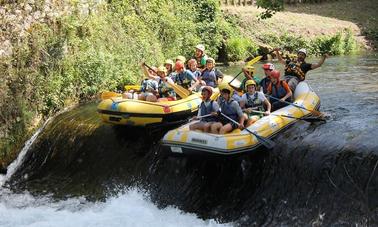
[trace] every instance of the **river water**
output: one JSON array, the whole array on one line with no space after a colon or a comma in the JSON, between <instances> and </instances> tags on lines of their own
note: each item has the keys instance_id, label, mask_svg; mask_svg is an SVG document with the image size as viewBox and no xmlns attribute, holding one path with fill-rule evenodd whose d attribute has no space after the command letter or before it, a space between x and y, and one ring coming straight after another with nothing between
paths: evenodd
<instances>
[{"instance_id":1,"label":"river water","mask_svg":"<svg viewBox=\"0 0 378 227\"><path fill-rule=\"evenodd\" d=\"M142 129L129 129L102 124L95 113L97 104L89 104L59 115L47 123L29 142L14 164L8 168L7 175L0 176L0 226L196 226L239 225L243 226L306 225L377 225L378 220L378 62L377 53L364 56L331 57L321 68L308 72L307 81L320 97L322 104L321 110L331 116L326 124L310 124L306 122L299 122L273 140L278 144L272 151L262 150L251 155L234 158L207 159L192 157L168 157L160 154L159 140L165 131L161 130L146 131ZM224 68L225 73L234 74L240 69L235 67Z\"/></svg>"}]
</instances>

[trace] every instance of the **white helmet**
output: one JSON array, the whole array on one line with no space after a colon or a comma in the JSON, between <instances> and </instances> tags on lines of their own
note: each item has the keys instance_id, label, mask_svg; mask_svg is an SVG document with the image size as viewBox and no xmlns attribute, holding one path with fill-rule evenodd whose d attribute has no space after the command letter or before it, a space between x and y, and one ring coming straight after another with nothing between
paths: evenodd
<instances>
[{"instance_id":1,"label":"white helmet","mask_svg":"<svg viewBox=\"0 0 378 227\"><path fill-rule=\"evenodd\" d=\"M196 47L196 49L198 49L202 51L203 53L205 50L205 46L202 44L198 44Z\"/></svg>"},{"instance_id":2,"label":"white helmet","mask_svg":"<svg viewBox=\"0 0 378 227\"><path fill-rule=\"evenodd\" d=\"M307 50L304 48L301 49L300 50L299 48L298 53L302 53L306 55L307 57Z\"/></svg>"}]
</instances>

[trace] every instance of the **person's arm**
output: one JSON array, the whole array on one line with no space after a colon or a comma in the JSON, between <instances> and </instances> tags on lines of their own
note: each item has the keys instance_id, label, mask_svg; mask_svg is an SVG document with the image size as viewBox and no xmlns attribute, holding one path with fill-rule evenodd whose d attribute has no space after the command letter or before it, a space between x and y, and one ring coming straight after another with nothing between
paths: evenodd
<instances>
[{"instance_id":1,"label":"person's arm","mask_svg":"<svg viewBox=\"0 0 378 227\"><path fill-rule=\"evenodd\" d=\"M279 48L275 48L274 50L277 56L278 60L281 64L286 65L286 62L282 57L279 51L282 49Z\"/></svg>"},{"instance_id":2,"label":"person's arm","mask_svg":"<svg viewBox=\"0 0 378 227\"><path fill-rule=\"evenodd\" d=\"M262 99L262 100L265 105L267 109L264 114L267 115L269 115L271 111L271 105L269 101L262 92L259 92L260 99Z\"/></svg>"},{"instance_id":3,"label":"person's arm","mask_svg":"<svg viewBox=\"0 0 378 227\"><path fill-rule=\"evenodd\" d=\"M328 56L328 54L324 54L318 63L314 64L311 64L311 69L315 69L321 67L319 66L323 66L322 65L325 61L325 60Z\"/></svg>"},{"instance_id":4,"label":"person's arm","mask_svg":"<svg viewBox=\"0 0 378 227\"><path fill-rule=\"evenodd\" d=\"M282 84L287 93L286 94L283 98L279 99L282 101L284 101L288 98L292 96L292 92L288 85L284 80L282 83Z\"/></svg>"},{"instance_id":5,"label":"person's arm","mask_svg":"<svg viewBox=\"0 0 378 227\"><path fill-rule=\"evenodd\" d=\"M155 79L155 80L161 77L158 76L155 76L150 73L147 67L146 68L144 61L141 65L142 70L145 76L146 76L151 79Z\"/></svg>"},{"instance_id":6,"label":"person's arm","mask_svg":"<svg viewBox=\"0 0 378 227\"><path fill-rule=\"evenodd\" d=\"M213 104L212 103L213 107L213 112L210 113L215 116L218 115L219 107L219 106L218 102L214 101L212 102Z\"/></svg>"},{"instance_id":7,"label":"person's arm","mask_svg":"<svg viewBox=\"0 0 378 227\"><path fill-rule=\"evenodd\" d=\"M237 112L239 119L239 124L240 124L239 128L242 129L244 128L244 121L245 121L243 112L241 108L238 103L239 102L234 101L232 104L233 108L235 108Z\"/></svg>"},{"instance_id":8,"label":"person's arm","mask_svg":"<svg viewBox=\"0 0 378 227\"><path fill-rule=\"evenodd\" d=\"M187 89L190 91L191 91L197 87L200 83L200 81L196 78L195 77L193 73L188 70L186 72L186 76L187 76L196 82L194 83L192 83L194 84Z\"/></svg>"},{"instance_id":9,"label":"person's arm","mask_svg":"<svg viewBox=\"0 0 378 227\"><path fill-rule=\"evenodd\" d=\"M271 95L272 91L272 83L271 81L268 85L266 94L269 95Z\"/></svg>"}]
</instances>

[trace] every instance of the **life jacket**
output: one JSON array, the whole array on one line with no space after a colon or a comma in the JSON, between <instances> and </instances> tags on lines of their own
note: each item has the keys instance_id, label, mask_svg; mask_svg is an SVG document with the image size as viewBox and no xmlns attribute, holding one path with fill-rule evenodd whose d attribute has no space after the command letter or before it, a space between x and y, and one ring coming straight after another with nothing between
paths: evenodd
<instances>
[{"instance_id":1,"label":"life jacket","mask_svg":"<svg viewBox=\"0 0 378 227\"><path fill-rule=\"evenodd\" d=\"M277 84L273 84L272 82L272 96L279 99L283 98L287 93L287 92L283 86L283 81L279 81L280 85L281 86L277 87Z\"/></svg>"},{"instance_id":2,"label":"life jacket","mask_svg":"<svg viewBox=\"0 0 378 227\"><path fill-rule=\"evenodd\" d=\"M158 90L159 96L160 98L175 97L176 95L172 87L167 86L167 84L160 79L158 83Z\"/></svg>"},{"instance_id":3,"label":"life jacket","mask_svg":"<svg viewBox=\"0 0 378 227\"><path fill-rule=\"evenodd\" d=\"M192 80L187 77L185 72L186 70L185 71L179 74L176 74L175 79L175 83L176 83L181 86L187 89L191 87L191 82Z\"/></svg>"},{"instance_id":4,"label":"life jacket","mask_svg":"<svg viewBox=\"0 0 378 227\"><path fill-rule=\"evenodd\" d=\"M291 61L290 62L286 64L285 69L285 75L294 76L295 76L301 81L305 80L305 74L302 70L301 66L303 65L301 64L305 64L305 62Z\"/></svg>"},{"instance_id":5,"label":"life jacket","mask_svg":"<svg viewBox=\"0 0 378 227\"><path fill-rule=\"evenodd\" d=\"M205 69L202 74L202 80L204 80L207 86L215 87L216 85L216 79L215 70L213 69L209 71L208 69ZM211 73L215 74L214 75L214 77L211 76Z\"/></svg>"},{"instance_id":6,"label":"life jacket","mask_svg":"<svg viewBox=\"0 0 378 227\"><path fill-rule=\"evenodd\" d=\"M261 80L260 84L263 89L263 93L267 93L267 89L271 81L268 77L265 77L265 78Z\"/></svg>"},{"instance_id":7,"label":"life jacket","mask_svg":"<svg viewBox=\"0 0 378 227\"><path fill-rule=\"evenodd\" d=\"M156 82L154 83L155 82L149 79L144 79L141 84L141 90L142 92L146 92L150 90L150 89L155 90L157 89Z\"/></svg>"},{"instance_id":8,"label":"life jacket","mask_svg":"<svg viewBox=\"0 0 378 227\"><path fill-rule=\"evenodd\" d=\"M263 102L258 98L258 94L259 93L255 92L256 93L251 96L250 94L246 93L245 93L247 98L247 102L245 104L245 108L254 108L259 111L264 111Z\"/></svg>"},{"instance_id":9,"label":"life jacket","mask_svg":"<svg viewBox=\"0 0 378 227\"><path fill-rule=\"evenodd\" d=\"M213 100L211 100L208 106L206 106L204 101L203 100L199 107L200 111L200 112L202 116L210 114L216 111L213 108ZM218 119L214 116L208 116L210 117L202 118L201 121L206 122L212 122L217 120Z\"/></svg>"},{"instance_id":10,"label":"life jacket","mask_svg":"<svg viewBox=\"0 0 378 227\"><path fill-rule=\"evenodd\" d=\"M226 115L235 121L239 122L239 118L237 112L238 111L233 108L232 108L231 104L234 102L238 103L235 100L231 99L227 102L227 101L223 99L220 104L220 106L222 113ZM224 119L225 121L229 121L228 119ZM224 118L223 115L222 117Z\"/></svg>"}]
</instances>

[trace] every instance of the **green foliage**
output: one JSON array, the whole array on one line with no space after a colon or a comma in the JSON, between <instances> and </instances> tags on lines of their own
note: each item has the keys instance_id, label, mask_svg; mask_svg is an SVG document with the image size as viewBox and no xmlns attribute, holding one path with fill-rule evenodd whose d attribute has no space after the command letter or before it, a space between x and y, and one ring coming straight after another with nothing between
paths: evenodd
<instances>
[{"instance_id":1,"label":"green foliage","mask_svg":"<svg viewBox=\"0 0 378 227\"><path fill-rule=\"evenodd\" d=\"M230 61L235 61L246 58L257 53L258 47L258 46L253 43L250 39L244 38L232 37L227 40L226 45L227 55L227 59Z\"/></svg>"},{"instance_id":2,"label":"green foliage","mask_svg":"<svg viewBox=\"0 0 378 227\"><path fill-rule=\"evenodd\" d=\"M347 30L340 32L333 36L327 36L319 37L315 40L314 45L310 46L313 48L311 48L313 53L320 53L318 54L328 53L334 55L340 55L354 53L358 48L357 43L355 39L351 30L347 28Z\"/></svg>"},{"instance_id":3,"label":"green foliage","mask_svg":"<svg viewBox=\"0 0 378 227\"><path fill-rule=\"evenodd\" d=\"M265 19L269 18L273 16L275 12L283 10L284 6L284 4L283 0L257 0L256 3L257 7L260 7L265 9L266 10L259 15L259 16L261 19Z\"/></svg>"}]
</instances>

